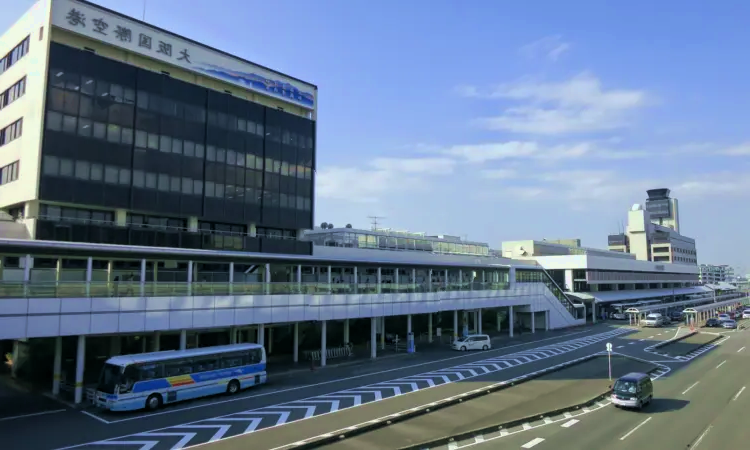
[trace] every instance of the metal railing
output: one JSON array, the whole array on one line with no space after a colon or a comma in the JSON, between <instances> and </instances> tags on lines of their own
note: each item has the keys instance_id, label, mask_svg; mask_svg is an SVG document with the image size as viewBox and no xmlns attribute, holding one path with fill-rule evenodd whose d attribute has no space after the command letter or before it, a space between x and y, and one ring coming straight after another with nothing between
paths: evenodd
<instances>
[{"instance_id":1,"label":"metal railing","mask_svg":"<svg viewBox=\"0 0 750 450\"><path fill-rule=\"evenodd\" d=\"M354 356L353 350L351 345L346 345L338 347L330 348L326 349L326 359L329 359L345 357L350 357ZM320 350L304 351L303 354L305 360L320 361L322 356L322 351Z\"/></svg>"},{"instance_id":2,"label":"metal railing","mask_svg":"<svg viewBox=\"0 0 750 450\"><path fill-rule=\"evenodd\" d=\"M0 298L76 298L99 297L137 297L141 296L158 297L181 296L244 295L323 295L420 293L470 291L509 290L509 283L448 283L447 285L434 283L384 284L366 284L303 282L284 282L280 283L246 282L239 283L215 282L176 283L172 282L147 282L142 285L138 281L104 282L59 282L0 282Z\"/></svg>"}]
</instances>

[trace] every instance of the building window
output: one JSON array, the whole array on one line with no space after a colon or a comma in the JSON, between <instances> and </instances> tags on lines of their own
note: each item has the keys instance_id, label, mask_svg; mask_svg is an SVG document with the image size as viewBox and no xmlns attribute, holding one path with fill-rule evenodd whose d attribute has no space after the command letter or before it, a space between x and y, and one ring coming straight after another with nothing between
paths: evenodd
<instances>
[{"instance_id":1,"label":"building window","mask_svg":"<svg viewBox=\"0 0 750 450\"><path fill-rule=\"evenodd\" d=\"M20 137L22 133L22 125L23 119L20 119L15 122L11 124L0 130L0 147Z\"/></svg>"},{"instance_id":2,"label":"building window","mask_svg":"<svg viewBox=\"0 0 750 450\"><path fill-rule=\"evenodd\" d=\"M184 219L179 219L136 214L128 214L128 226L142 228L171 229L176 231L187 229L187 221Z\"/></svg>"},{"instance_id":3,"label":"building window","mask_svg":"<svg viewBox=\"0 0 750 450\"><path fill-rule=\"evenodd\" d=\"M24 95L26 86L26 76L5 91L0 94L0 110L12 103L17 99Z\"/></svg>"},{"instance_id":4,"label":"building window","mask_svg":"<svg viewBox=\"0 0 750 450\"><path fill-rule=\"evenodd\" d=\"M39 218L53 221L66 222L75 222L111 224L114 223L114 213L110 211L93 210L71 207L65 207L43 204L40 207Z\"/></svg>"},{"instance_id":5,"label":"building window","mask_svg":"<svg viewBox=\"0 0 750 450\"><path fill-rule=\"evenodd\" d=\"M19 176L19 161L14 162L1 168L0 169L0 185L4 185L17 180Z\"/></svg>"},{"instance_id":6,"label":"building window","mask_svg":"<svg viewBox=\"0 0 750 450\"><path fill-rule=\"evenodd\" d=\"M29 52L30 40L30 36L27 36L26 38L1 59L0 57L0 74L5 72L19 60Z\"/></svg>"},{"instance_id":7,"label":"building window","mask_svg":"<svg viewBox=\"0 0 750 450\"><path fill-rule=\"evenodd\" d=\"M103 181L108 184L126 186L130 186L131 182L131 171L127 168L111 165L106 165L80 160L74 160L66 158L61 158L50 155L43 156L42 172L45 176L62 177L69 177L84 181L99 182Z\"/></svg>"}]
</instances>

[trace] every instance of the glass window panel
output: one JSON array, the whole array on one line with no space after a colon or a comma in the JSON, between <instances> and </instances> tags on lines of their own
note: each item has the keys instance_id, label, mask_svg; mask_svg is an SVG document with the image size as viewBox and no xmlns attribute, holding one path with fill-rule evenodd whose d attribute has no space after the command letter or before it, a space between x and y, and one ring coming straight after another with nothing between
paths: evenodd
<instances>
[{"instance_id":1,"label":"glass window panel","mask_svg":"<svg viewBox=\"0 0 750 450\"><path fill-rule=\"evenodd\" d=\"M206 156L206 160L211 161L216 161L216 149L214 146L208 145L210 146L207 146Z\"/></svg>"},{"instance_id":2,"label":"glass window panel","mask_svg":"<svg viewBox=\"0 0 750 450\"><path fill-rule=\"evenodd\" d=\"M75 166L75 177L82 180L89 180L90 176L90 163L87 161L76 161Z\"/></svg>"},{"instance_id":3,"label":"glass window panel","mask_svg":"<svg viewBox=\"0 0 750 450\"><path fill-rule=\"evenodd\" d=\"M158 174L158 189L161 191L169 191L169 176L165 174Z\"/></svg>"},{"instance_id":4,"label":"glass window panel","mask_svg":"<svg viewBox=\"0 0 750 450\"><path fill-rule=\"evenodd\" d=\"M97 80L96 84L96 88L95 92L96 96L101 98L105 98L109 96L109 83L106 82L101 80Z\"/></svg>"},{"instance_id":5,"label":"glass window panel","mask_svg":"<svg viewBox=\"0 0 750 450\"><path fill-rule=\"evenodd\" d=\"M138 108L147 109L148 109L148 103L149 95L146 91L138 90L137 93L136 103Z\"/></svg>"},{"instance_id":6,"label":"glass window panel","mask_svg":"<svg viewBox=\"0 0 750 450\"><path fill-rule=\"evenodd\" d=\"M57 69L52 69L50 72L50 84L55 87L64 88L65 84L64 71Z\"/></svg>"},{"instance_id":7,"label":"glass window panel","mask_svg":"<svg viewBox=\"0 0 750 450\"><path fill-rule=\"evenodd\" d=\"M157 187L157 174L155 173L147 172L145 178L145 187L151 189L156 189Z\"/></svg>"},{"instance_id":8,"label":"glass window panel","mask_svg":"<svg viewBox=\"0 0 750 450\"><path fill-rule=\"evenodd\" d=\"M173 192L180 192L181 188L181 184L180 181L182 180L178 177L171 176L173 177L170 177L170 190Z\"/></svg>"},{"instance_id":9,"label":"glass window panel","mask_svg":"<svg viewBox=\"0 0 750 450\"><path fill-rule=\"evenodd\" d=\"M159 149L160 151L169 153L171 150L172 146L171 137L165 135L161 135L160 138L160 142Z\"/></svg>"},{"instance_id":10,"label":"glass window panel","mask_svg":"<svg viewBox=\"0 0 750 450\"><path fill-rule=\"evenodd\" d=\"M79 114L81 117L85 117L89 118L92 117L93 111L93 98L85 96L81 96L79 104Z\"/></svg>"},{"instance_id":11,"label":"glass window panel","mask_svg":"<svg viewBox=\"0 0 750 450\"><path fill-rule=\"evenodd\" d=\"M147 146L147 135L146 131L136 130L135 137L135 144L137 147L146 148Z\"/></svg>"},{"instance_id":12,"label":"glass window panel","mask_svg":"<svg viewBox=\"0 0 750 450\"><path fill-rule=\"evenodd\" d=\"M144 188L145 186L145 172L140 170L134 170L133 173L133 186L135 187Z\"/></svg>"},{"instance_id":13,"label":"glass window panel","mask_svg":"<svg viewBox=\"0 0 750 450\"><path fill-rule=\"evenodd\" d=\"M281 161L273 160L273 173L277 174L281 172Z\"/></svg>"},{"instance_id":14,"label":"glass window panel","mask_svg":"<svg viewBox=\"0 0 750 450\"><path fill-rule=\"evenodd\" d=\"M124 88L123 99L124 97L124 102L127 104L131 104L135 103L136 98L136 94L134 89L129 88Z\"/></svg>"},{"instance_id":15,"label":"glass window panel","mask_svg":"<svg viewBox=\"0 0 750 450\"><path fill-rule=\"evenodd\" d=\"M130 170L125 168L121 168L119 171L119 184L129 186L131 181L131 174Z\"/></svg>"},{"instance_id":16,"label":"glass window panel","mask_svg":"<svg viewBox=\"0 0 750 450\"><path fill-rule=\"evenodd\" d=\"M245 157L245 167L247 168L254 169L255 167L255 155L251 154L246 154Z\"/></svg>"},{"instance_id":17,"label":"glass window panel","mask_svg":"<svg viewBox=\"0 0 750 450\"><path fill-rule=\"evenodd\" d=\"M227 164L232 165L236 165L237 158L237 154L232 150L227 150Z\"/></svg>"},{"instance_id":18,"label":"glass window panel","mask_svg":"<svg viewBox=\"0 0 750 450\"><path fill-rule=\"evenodd\" d=\"M284 176L288 176L289 174L289 164L286 162L281 162L280 174Z\"/></svg>"},{"instance_id":19,"label":"glass window panel","mask_svg":"<svg viewBox=\"0 0 750 450\"><path fill-rule=\"evenodd\" d=\"M293 164L288 164L288 176L293 177L293 178L297 176L296 171L297 170L297 166Z\"/></svg>"},{"instance_id":20,"label":"glass window panel","mask_svg":"<svg viewBox=\"0 0 750 450\"><path fill-rule=\"evenodd\" d=\"M195 156L195 143L191 141L184 141L183 147L184 155L187 156L191 157Z\"/></svg>"},{"instance_id":21,"label":"glass window panel","mask_svg":"<svg viewBox=\"0 0 750 450\"><path fill-rule=\"evenodd\" d=\"M72 176L73 174L73 164L72 160L65 158L60 158L60 175L63 176Z\"/></svg>"},{"instance_id":22,"label":"glass window panel","mask_svg":"<svg viewBox=\"0 0 750 450\"><path fill-rule=\"evenodd\" d=\"M106 124L97 122L95 122L93 128L93 137L99 139L105 139L107 130L106 128Z\"/></svg>"},{"instance_id":23,"label":"glass window panel","mask_svg":"<svg viewBox=\"0 0 750 450\"><path fill-rule=\"evenodd\" d=\"M311 199L307 198L304 198L304 208L302 208L306 211L310 211L311 209Z\"/></svg>"},{"instance_id":24,"label":"glass window panel","mask_svg":"<svg viewBox=\"0 0 750 450\"><path fill-rule=\"evenodd\" d=\"M68 133L73 133L73 134L77 132L77 118L74 116L65 115L63 118L63 127L62 131Z\"/></svg>"},{"instance_id":25,"label":"glass window panel","mask_svg":"<svg viewBox=\"0 0 750 450\"><path fill-rule=\"evenodd\" d=\"M47 129L55 131L62 131L62 114L57 112L50 111L47 113L46 124Z\"/></svg>"},{"instance_id":26,"label":"glass window panel","mask_svg":"<svg viewBox=\"0 0 750 450\"><path fill-rule=\"evenodd\" d=\"M71 90L76 91L80 90L80 76L81 75L69 72L64 73L65 83L65 88Z\"/></svg>"},{"instance_id":27,"label":"glass window panel","mask_svg":"<svg viewBox=\"0 0 750 450\"><path fill-rule=\"evenodd\" d=\"M45 175L57 176L60 172L60 162L58 158L54 156L44 156L43 163L43 170Z\"/></svg>"},{"instance_id":28,"label":"glass window panel","mask_svg":"<svg viewBox=\"0 0 750 450\"><path fill-rule=\"evenodd\" d=\"M103 164L93 163L91 164L90 173L90 179L93 181L102 181L103 177Z\"/></svg>"},{"instance_id":29,"label":"glass window panel","mask_svg":"<svg viewBox=\"0 0 750 450\"><path fill-rule=\"evenodd\" d=\"M256 135L261 136L265 136L264 129L264 125L259 123L257 123L256 126Z\"/></svg>"},{"instance_id":30,"label":"glass window panel","mask_svg":"<svg viewBox=\"0 0 750 450\"><path fill-rule=\"evenodd\" d=\"M119 102L123 102L124 92L124 88L120 85L115 84L111 84L110 89L110 96L114 101Z\"/></svg>"},{"instance_id":31,"label":"glass window panel","mask_svg":"<svg viewBox=\"0 0 750 450\"><path fill-rule=\"evenodd\" d=\"M215 190L215 196L219 198L224 198L225 195L224 190L224 184L218 183L216 183Z\"/></svg>"},{"instance_id":32,"label":"glass window panel","mask_svg":"<svg viewBox=\"0 0 750 450\"><path fill-rule=\"evenodd\" d=\"M176 139L172 139L172 150L171 148L172 153L178 154L182 154L183 150L183 141L175 138Z\"/></svg>"},{"instance_id":33,"label":"glass window panel","mask_svg":"<svg viewBox=\"0 0 750 450\"><path fill-rule=\"evenodd\" d=\"M78 135L86 137L91 137L93 128L91 120L83 118L78 118Z\"/></svg>"},{"instance_id":34,"label":"glass window panel","mask_svg":"<svg viewBox=\"0 0 750 450\"><path fill-rule=\"evenodd\" d=\"M159 147L159 137L157 134L153 134L149 133L147 137L148 139L148 148L151 149L158 149Z\"/></svg>"},{"instance_id":35,"label":"glass window panel","mask_svg":"<svg viewBox=\"0 0 750 450\"><path fill-rule=\"evenodd\" d=\"M121 130L121 142L122 144L131 145L133 144L133 129L124 127Z\"/></svg>"},{"instance_id":36,"label":"glass window panel","mask_svg":"<svg viewBox=\"0 0 750 450\"><path fill-rule=\"evenodd\" d=\"M245 154L243 153L237 152L236 166L240 167L244 167L245 163Z\"/></svg>"},{"instance_id":37,"label":"glass window panel","mask_svg":"<svg viewBox=\"0 0 750 450\"><path fill-rule=\"evenodd\" d=\"M72 92L68 91L64 93L64 107L63 111L68 114L77 116L79 111L79 94L76 92Z\"/></svg>"},{"instance_id":38,"label":"glass window panel","mask_svg":"<svg viewBox=\"0 0 750 450\"><path fill-rule=\"evenodd\" d=\"M202 195L203 183L201 180L193 180L193 194L196 195Z\"/></svg>"},{"instance_id":39,"label":"glass window panel","mask_svg":"<svg viewBox=\"0 0 750 450\"><path fill-rule=\"evenodd\" d=\"M196 143L195 148L195 156L199 158L204 158L204 145L202 144Z\"/></svg>"},{"instance_id":40,"label":"glass window panel","mask_svg":"<svg viewBox=\"0 0 750 450\"><path fill-rule=\"evenodd\" d=\"M215 195L215 183L213 182L206 181L205 184L205 197L214 197Z\"/></svg>"},{"instance_id":41,"label":"glass window panel","mask_svg":"<svg viewBox=\"0 0 750 450\"><path fill-rule=\"evenodd\" d=\"M273 159L269 158L265 158L265 165L266 171L271 172L273 169Z\"/></svg>"},{"instance_id":42,"label":"glass window panel","mask_svg":"<svg viewBox=\"0 0 750 450\"><path fill-rule=\"evenodd\" d=\"M233 185L226 185L225 188L225 197L228 199L234 199L235 197L235 186Z\"/></svg>"},{"instance_id":43,"label":"glass window panel","mask_svg":"<svg viewBox=\"0 0 750 450\"><path fill-rule=\"evenodd\" d=\"M247 127L247 121L244 119L238 118L237 121L237 129L240 131L246 131Z\"/></svg>"},{"instance_id":44,"label":"glass window panel","mask_svg":"<svg viewBox=\"0 0 750 450\"><path fill-rule=\"evenodd\" d=\"M189 178L183 177L182 180L182 193L188 195L192 195L193 193L193 180Z\"/></svg>"},{"instance_id":45,"label":"glass window panel","mask_svg":"<svg viewBox=\"0 0 750 450\"><path fill-rule=\"evenodd\" d=\"M120 127L117 125L112 124L108 124L107 129L107 140L110 142L115 143L119 143L120 141Z\"/></svg>"},{"instance_id":46,"label":"glass window panel","mask_svg":"<svg viewBox=\"0 0 750 450\"><path fill-rule=\"evenodd\" d=\"M119 179L119 171L117 167L108 165L105 168L105 182L112 184L117 184Z\"/></svg>"},{"instance_id":47,"label":"glass window panel","mask_svg":"<svg viewBox=\"0 0 750 450\"><path fill-rule=\"evenodd\" d=\"M216 161L219 162L225 162L226 160L226 150L221 148L217 148L216 153Z\"/></svg>"}]
</instances>

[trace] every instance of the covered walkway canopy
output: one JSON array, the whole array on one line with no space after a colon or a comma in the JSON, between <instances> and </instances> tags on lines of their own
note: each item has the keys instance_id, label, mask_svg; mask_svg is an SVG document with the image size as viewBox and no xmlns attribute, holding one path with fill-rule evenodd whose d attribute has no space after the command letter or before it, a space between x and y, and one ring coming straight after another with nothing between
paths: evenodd
<instances>
[{"instance_id":1,"label":"covered walkway canopy","mask_svg":"<svg viewBox=\"0 0 750 450\"><path fill-rule=\"evenodd\" d=\"M747 305L749 299L746 297L740 297L730 300L696 306L684 309L683 312L687 317L692 318L692 322L701 322L706 320L718 313L731 311L741 305Z\"/></svg>"},{"instance_id":2,"label":"covered walkway canopy","mask_svg":"<svg viewBox=\"0 0 750 450\"><path fill-rule=\"evenodd\" d=\"M733 290L737 290L737 287L728 283L722 282L720 282L716 284L709 284L703 285L714 291L720 290L725 291Z\"/></svg>"},{"instance_id":3,"label":"covered walkway canopy","mask_svg":"<svg viewBox=\"0 0 750 450\"><path fill-rule=\"evenodd\" d=\"M630 290L607 291L585 292L568 292L567 294L589 302L593 301L596 303L607 303L620 301L637 300L644 300L675 295L690 295L711 293L713 290L705 286L695 286L693 287L652 289Z\"/></svg>"},{"instance_id":4,"label":"covered walkway canopy","mask_svg":"<svg viewBox=\"0 0 750 450\"><path fill-rule=\"evenodd\" d=\"M676 302L650 305L646 305L639 307L628 308L625 312L629 314L647 314L652 312L656 312L677 307L681 307L698 304L699 303L708 303L715 304L712 298L708 297L707 298L695 299Z\"/></svg>"}]
</instances>

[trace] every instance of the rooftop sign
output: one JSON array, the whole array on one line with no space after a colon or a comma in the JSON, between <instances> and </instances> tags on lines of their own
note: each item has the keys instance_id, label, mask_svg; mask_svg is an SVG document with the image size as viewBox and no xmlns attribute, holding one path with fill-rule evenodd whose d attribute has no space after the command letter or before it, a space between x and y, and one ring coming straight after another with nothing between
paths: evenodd
<instances>
[{"instance_id":1,"label":"rooftop sign","mask_svg":"<svg viewBox=\"0 0 750 450\"><path fill-rule=\"evenodd\" d=\"M114 46L177 66L190 71L196 72L309 109L315 109L315 90L314 86L284 76L258 66L210 49L174 35L161 31L132 19L98 8L93 5L72 0L53 0L52 11L52 25Z\"/></svg>"}]
</instances>

